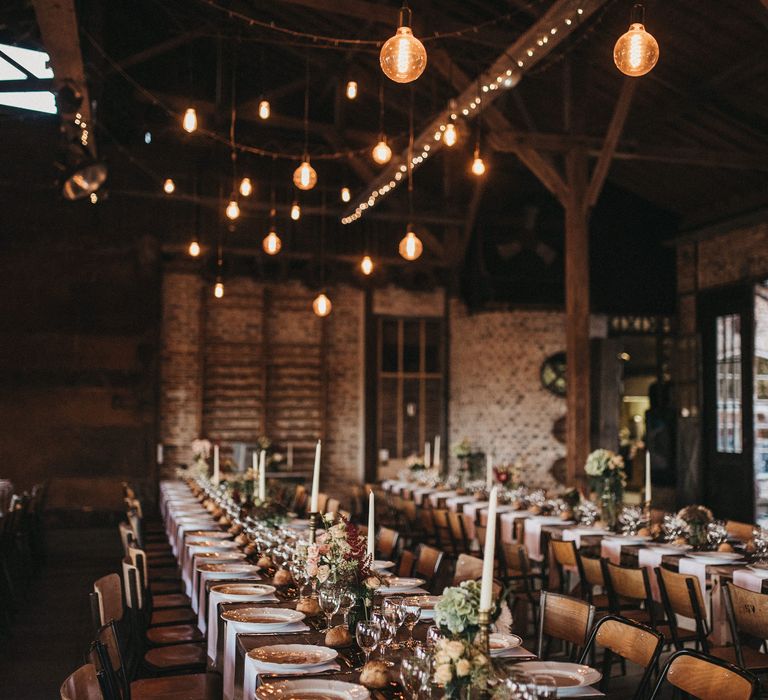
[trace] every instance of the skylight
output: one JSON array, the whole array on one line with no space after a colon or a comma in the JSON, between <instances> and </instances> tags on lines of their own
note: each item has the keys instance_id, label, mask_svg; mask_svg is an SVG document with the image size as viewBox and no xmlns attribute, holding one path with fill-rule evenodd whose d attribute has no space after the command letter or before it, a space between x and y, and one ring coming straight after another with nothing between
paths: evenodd
<instances>
[{"instance_id":1,"label":"skylight","mask_svg":"<svg viewBox=\"0 0 768 700\"><path fill-rule=\"evenodd\" d=\"M21 81L27 79L27 75L21 70L7 60L6 56L24 68L36 78L49 79L54 77L53 71L48 67L49 56L46 52L27 49L5 44L0 44L0 81ZM13 107L20 109L52 114L57 113L55 95L50 91L30 91L0 92L0 105Z\"/></svg>"}]
</instances>

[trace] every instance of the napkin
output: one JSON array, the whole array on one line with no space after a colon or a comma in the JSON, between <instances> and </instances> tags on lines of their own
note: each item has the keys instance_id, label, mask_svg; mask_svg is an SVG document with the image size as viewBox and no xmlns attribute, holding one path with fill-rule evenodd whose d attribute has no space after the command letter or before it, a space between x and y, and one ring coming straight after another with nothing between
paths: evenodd
<instances>
[{"instance_id":1,"label":"napkin","mask_svg":"<svg viewBox=\"0 0 768 700\"><path fill-rule=\"evenodd\" d=\"M208 604L208 618L207 623L203 616L198 618L198 627L205 634L207 628L208 654L209 659L216 660L216 655L218 640L218 604L221 603L233 602L230 595L215 591L210 592ZM263 596L254 596L251 600L258 603L277 601L279 600L272 594L268 594ZM239 597L236 602L241 602L243 598Z\"/></svg>"},{"instance_id":2,"label":"napkin","mask_svg":"<svg viewBox=\"0 0 768 700\"><path fill-rule=\"evenodd\" d=\"M231 578L235 578L253 581L260 580L261 576L255 572L245 572L237 574L226 572L201 571L193 580L193 595L191 599L192 607L193 611L199 616L203 614L202 620L199 620L199 624L205 620L204 616L206 595L206 582L210 579L221 579L221 583L226 583L226 579ZM234 562L232 563L245 564L247 562Z\"/></svg>"},{"instance_id":3,"label":"napkin","mask_svg":"<svg viewBox=\"0 0 768 700\"><path fill-rule=\"evenodd\" d=\"M284 634L310 631L309 626L302 622L291 623L277 630L260 633L252 631L253 627L251 624L226 621L223 672L223 700L234 700L235 663L236 659L236 639L238 633L257 634Z\"/></svg>"},{"instance_id":4,"label":"napkin","mask_svg":"<svg viewBox=\"0 0 768 700\"><path fill-rule=\"evenodd\" d=\"M255 700L256 697L255 692L259 680L258 676L264 673L275 673L270 669L266 669L263 664L249 656L246 656L244 673L243 690L243 700ZM326 671L341 671L340 665L334 661L329 662L316 666L310 668L281 670L279 675L312 675Z\"/></svg>"},{"instance_id":5,"label":"napkin","mask_svg":"<svg viewBox=\"0 0 768 700\"><path fill-rule=\"evenodd\" d=\"M738 569L733 572L733 583L738 586L754 592L761 593L762 589L763 578L757 575L748 569Z\"/></svg>"}]
</instances>

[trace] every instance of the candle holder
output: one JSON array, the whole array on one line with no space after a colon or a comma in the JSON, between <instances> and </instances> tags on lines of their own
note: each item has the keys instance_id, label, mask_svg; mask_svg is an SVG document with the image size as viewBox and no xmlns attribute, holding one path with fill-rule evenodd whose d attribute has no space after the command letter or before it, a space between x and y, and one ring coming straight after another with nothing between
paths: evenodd
<instances>
[{"instance_id":1,"label":"candle holder","mask_svg":"<svg viewBox=\"0 0 768 700\"><path fill-rule=\"evenodd\" d=\"M646 527L650 530L651 526L651 500L646 500L643 504L643 517L646 523Z\"/></svg>"},{"instance_id":2,"label":"candle holder","mask_svg":"<svg viewBox=\"0 0 768 700\"><path fill-rule=\"evenodd\" d=\"M315 512L309 514L309 544L315 544L316 540L316 533L319 513Z\"/></svg>"},{"instance_id":3,"label":"candle holder","mask_svg":"<svg viewBox=\"0 0 768 700\"><path fill-rule=\"evenodd\" d=\"M478 611L478 621L479 629L476 638L476 643L481 652L490 660L490 643L489 639L491 630L491 609L482 609Z\"/></svg>"}]
</instances>

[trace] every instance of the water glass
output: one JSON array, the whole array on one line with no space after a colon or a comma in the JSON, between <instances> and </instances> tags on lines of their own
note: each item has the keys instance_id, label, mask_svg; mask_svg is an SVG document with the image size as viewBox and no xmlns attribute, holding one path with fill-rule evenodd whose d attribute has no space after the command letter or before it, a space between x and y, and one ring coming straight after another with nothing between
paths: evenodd
<instances>
[{"instance_id":1,"label":"water glass","mask_svg":"<svg viewBox=\"0 0 768 700\"><path fill-rule=\"evenodd\" d=\"M405 598L401 606L404 613L404 623L409 633L409 638L406 645L411 648L414 646L413 631L421 616L421 607L418 598Z\"/></svg>"},{"instance_id":2,"label":"water glass","mask_svg":"<svg viewBox=\"0 0 768 700\"><path fill-rule=\"evenodd\" d=\"M392 596L384 600L382 604L382 613L385 619L391 624L394 629L392 648L398 648L397 643L393 640L396 640L397 634L405 619L405 611L403 607L403 596Z\"/></svg>"},{"instance_id":3,"label":"water glass","mask_svg":"<svg viewBox=\"0 0 768 700\"><path fill-rule=\"evenodd\" d=\"M400 679L406 695L414 700L418 698L425 684L425 678L429 677L429 668L426 661L415 656L406 656L400 660Z\"/></svg>"},{"instance_id":4,"label":"water glass","mask_svg":"<svg viewBox=\"0 0 768 700\"><path fill-rule=\"evenodd\" d=\"M335 588L328 586L320 588L318 598L321 609L326 616L327 620L327 629L330 630L333 616L338 612L340 603L338 591Z\"/></svg>"},{"instance_id":5,"label":"water glass","mask_svg":"<svg viewBox=\"0 0 768 700\"><path fill-rule=\"evenodd\" d=\"M381 629L377 622L372 621L359 621L356 626L355 633L357 643L365 655L365 664L369 662L371 652L377 647L381 637Z\"/></svg>"},{"instance_id":6,"label":"water glass","mask_svg":"<svg viewBox=\"0 0 768 700\"><path fill-rule=\"evenodd\" d=\"M345 626L349 624L349 613L351 609L355 604L357 599L353 591L349 589L342 589L339 594L339 599L340 603L339 608L343 615L344 622Z\"/></svg>"},{"instance_id":7,"label":"water glass","mask_svg":"<svg viewBox=\"0 0 768 700\"><path fill-rule=\"evenodd\" d=\"M380 627L380 646L382 652L389 647L396 634L397 629L390 621L385 618L383 614L378 612L372 614L371 619Z\"/></svg>"},{"instance_id":8,"label":"water glass","mask_svg":"<svg viewBox=\"0 0 768 700\"><path fill-rule=\"evenodd\" d=\"M442 634L438 626L433 625L428 628L426 636L426 643L428 647L433 648L436 644L442 637Z\"/></svg>"}]
</instances>

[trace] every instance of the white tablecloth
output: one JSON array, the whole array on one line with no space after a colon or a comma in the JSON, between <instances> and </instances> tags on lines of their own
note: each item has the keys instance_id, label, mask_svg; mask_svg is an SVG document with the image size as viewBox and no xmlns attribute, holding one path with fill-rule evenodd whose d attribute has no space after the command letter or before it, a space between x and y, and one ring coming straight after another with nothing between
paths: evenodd
<instances>
[{"instance_id":1,"label":"white tablecloth","mask_svg":"<svg viewBox=\"0 0 768 700\"><path fill-rule=\"evenodd\" d=\"M218 604L223 603L232 602L232 596L216 591L211 591L209 595L208 606L208 620L203 622L204 626L200 630L207 635L207 649L209 662L211 666L215 668L218 642ZM279 600L272 594L268 594L264 596L252 596L249 600L260 603ZM243 602L243 596L236 596L238 602Z\"/></svg>"},{"instance_id":2,"label":"white tablecloth","mask_svg":"<svg viewBox=\"0 0 768 700\"><path fill-rule=\"evenodd\" d=\"M733 583L737 586L754 592L761 593L762 591L762 585L764 578L759 576L747 568L735 570L733 574Z\"/></svg>"}]
</instances>

